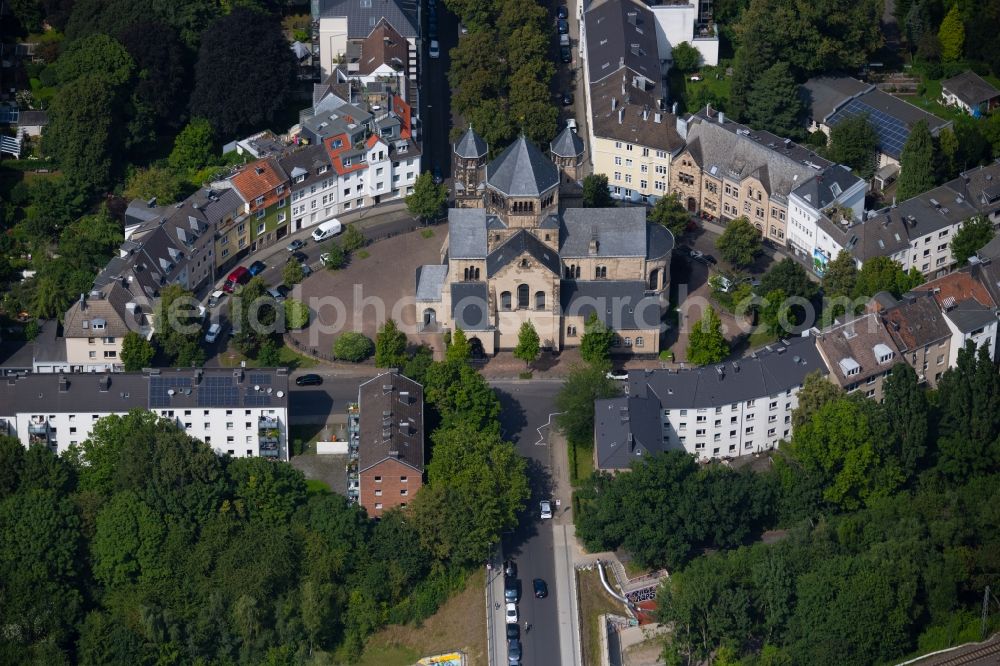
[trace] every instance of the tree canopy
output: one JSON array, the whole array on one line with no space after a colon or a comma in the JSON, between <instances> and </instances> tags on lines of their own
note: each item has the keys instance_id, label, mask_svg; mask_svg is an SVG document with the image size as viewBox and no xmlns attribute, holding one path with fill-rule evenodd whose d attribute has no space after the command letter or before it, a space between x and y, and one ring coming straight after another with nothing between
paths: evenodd
<instances>
[{"instance_id":1,"label":"tree canopy","mask_svg":"<svg viewBox=\"0 0 1000 666\"><path fill-rule=\"evenodd\" d=\"M716 246L726 261L738 268L743 268L752 264L762 248L762 239L761 234L750 222L746 217L740 217L729 222L724 231L716 241Z\"/></svg>"},{"instance_id":2,"label":"tree canopy","mask_svg":"<svg viewBox=\"0 0 1000 666\"><path fill-rule=\"evenodd\" d=\"M933 188L935 184L934 166L935 162L934 142L926 121L922 119L914 125L903 147L900 162L900 173L897 183L897 199L902 200L909 199Z\"/></svg>"},{"instance_id":3,"label":"tree canopy","mask_svg":"<svg viewBox=\"0 0 1000 666\"><path fill-rule=\"evenodd\" d=\"M707 365L724 360L729 353L729 345L724 336L722 330L721 322L718 315L712 307L707 307L701 319L690 330L686 355L688 361L696 365Z\"/></svg>"},{"instance_id":4,"label":"tree canopy","mask_svg":"<svg viewBox=\"0 0 1000 666\"><path fill-rule=\"evenodd\" d=\"M407 337L398 327L394 319L388 318L378 331L375 343L375 367L390 368L402 368L406 362Z\"/></svg>"},{"instance_id":5,"label":"tree canopy","mask_svg":"<svg viewBox=\"0 0 1000 666\"><path fill-rule=\"evenodd\" d=\"M603 364L587 364L573 366L556 397L556 403L559 413L556 418L556 423L571 443L588 443L592 440L594 424L594 400L616 397L622 391L615 381L607 377L607 367Z\"/></svg>"},{"instance_id":6,"label":"tree canopy","mask_svg":"<svg viewBox=\"0 0 1000 666\"><path fill-rule=\"evenodd\" d=\"M606 364L610 359L611 349L617 336L613 330L598 319L596 312L592 312L586 320L584 332L580 340L580 351L582 359L590 364L601 365Z\"/></svg>"},{"instance_id":7,"label":"tree canopy","mask_svg":"<svg viewBox=\"0 0 1000 666\"><path fill-rule=\"evenodd\" d=\"M683 235L691 219L690 214L680 201L679 196L675 193L671 193L659 198L649 212L648 217L650 222L664 226L677 238Z\"/></svg>"},{"instance_id":8,"label":"tree canopy","mask_svg":"<svg viewBox=\"0 0 1000 666\"><path fill-rule=\"evenodd\" d=\"M965 265L970 257L993 239L994 235L993 225L987 217L980 215L964 222L952 239L951 244L952 256L960 266Z\"/></svg>"},{"instance_id":9,"label":"tree canopy","mask_svg":"<svg viewBox=\"0 0 1000 666\"><path fill-rule=\"evenodd\" d=\"M610 191L608 187L608 180L606 174L590 174L584 177L583 184L583 204L585 208L606 208L614 205L614 201L611 197Z\"/></svg>"},{"instance_id":10,"label":"tree canopy","mask_svg":"<svg viewBox=\"0 0 1000 666\"><path fill-rule=\"evenodd\" d=\"M877 161L878 138L867 114L860 114L847 117L830 129L830 143L826 154L832 161L849 166L856 175L864 180L870 180L874 174Z\"/></svg>"},{"instance_id":11,"label":"tree canopy","mask_svg":"<svg viewBox=\"0 0 1000 666\"><path fill-rule=\"evenodd\" d=\"M425 221L436 219L445 209L447 205L447 189L443 184L439 185L434 183L433 175L429 172L420 173L415 183L413 193L406 197L407 208L410 214Z\"/></svg>"},{"instance_id":12,"label":"tree canopy","mask_svg":"<svg viewBox=\"0 0 1000 666\"><path fill-rule=\"evenodd\" d=\"M514 357L524 361L528 367L537 359L540 353L540 342L538 334L533 324L529 321L525 321L520 327L518 335L518 342L514 351Z\"/></svg>"}]
</instances>

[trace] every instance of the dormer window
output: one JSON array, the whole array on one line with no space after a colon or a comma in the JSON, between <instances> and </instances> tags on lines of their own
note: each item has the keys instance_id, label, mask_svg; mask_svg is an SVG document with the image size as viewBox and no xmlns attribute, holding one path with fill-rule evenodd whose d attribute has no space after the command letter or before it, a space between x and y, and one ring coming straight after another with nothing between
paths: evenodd
<instances>
[{"instance_id":1,"label":"dormer window","mask_svg":"<svg viewBox=\"0 0 1000 666\"><path fill-rule=\"evenodd\" d=\"M344 145L341 139L334 139L331 144L333 148L340 148Z\"/></svg>"},{"instance_id":2,"label":"dormer window","mask_svg":"<svg viewBox=\"0 0 1000 666\"><path fill-rule=\"evenodd\" d=\"M317 174L323 174L327 172L329 167L325 165L318 167Z\"/></svg>"},{"instance_id":3,"label":"dormer window","mask_svg":"<svg viewBox=\"0 0 1000 666\"><path fill-rule=\"evenodd\" d=\"M276 193L279 194L279 195L283 193L284 189L284 185L278 185L277 188Z\"/></svg>"},{"instance_id":4,"label":"dormer window","mask_svg":"<svg viewBox=\"0 0 1000 666\"><path fill-rule=\"evenodd\" d=\"M885 344L880 343L874 346L873 351L880 365L888 363L893 360L894 354L892 350Z\"/></svg>"},{"instance_id":5,"label":"dormer window","mask_svg":"<svg viewBox=\"0 0 1000 666\"><path fill-rule=\"evenodd\" d=\"M254 201L254 205L259 206L263 204L264 198L263 196L259 196L261 197L257 197Z\"/></svg>"},{"instance_id":6,"label":"dormer window","mask_svg":"<svg viewBox=\"0 0 1000 666\"><path fill-rule=\"evenodd\" d=\"M305 180L306 176L306 175L302 174L304 175L297 176L295 180L295 183L301 183Z\"/></svg>"}]
</instances>

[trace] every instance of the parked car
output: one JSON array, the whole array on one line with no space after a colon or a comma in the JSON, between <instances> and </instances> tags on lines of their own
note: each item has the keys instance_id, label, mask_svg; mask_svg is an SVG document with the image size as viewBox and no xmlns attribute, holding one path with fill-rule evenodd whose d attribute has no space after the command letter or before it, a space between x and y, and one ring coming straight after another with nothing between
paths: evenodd
<instances>
[{"instance_id":1,"label":"parked car","mask_svg":"<svg viewBox=\"0 0 1000 666\"><path fill-rule=\"evenodd\" d=\"M568 34L559 35L559 42L560 46L565 46L567 47L571 46L570 37Z\"/></svg>"},{"instance_id":2,"label":"parked car","mask_svg":"<svg viewBox=\"0 0 1000 666\"><path fill-rule=\"evenodd\" d=\"M435 184L440 184L443 182L443 178L441 170L439 166L434 166L432 172L433 176L433 180Z\"/></svg>"},{"instance_id":3,"label":"parked car","mask_svg":"<svg viewBox=\"0 0 1000 666\"><path fill-rule=\"evenodd\" d=\"M572 54L570 46L560 46L560 58L562 62L567 64L572 62Z\"/></svg>"},{"instance_id":4,"label":"parked car","mask_svg":"<svg viewBox=\"0 0 1000 666\"><path fill-rule=\"evenodd\" d=\"M254 261L247 269L251 277L259 275L265 271L267 267L265 263L261 261Z\"/></svg>"},{"instance_id":5,"label":"parked car","mask_svg":"<svg viewBox=\"0 0 1000 666\"><path fill-rule=\"evenodd\" d=\"M506 635L507 639L515 639L519 638L520 630L519 625L515 624L507 624L506 627Z\"/></svg>"},{"instance_id":6,"label":"parked car","mask_svg":"<svg viewBox=\"0 0 1000 666\"><path fill-rule=\"evenodd\" d=\"M520 587L518 579L511 577L506 577L504 581L504 593L505 601L512 602L520 602Z\"/></svg>"},{"instance_id":7,"label":"parked car","mask_svg":"<svg viewBox=\"0 0 1000 666\"><path fill-rule=\"evenodd\" d=\"M226 296L226 292L222 290L213 291L208 300L207 304L208 308L213 308L219 305Z\"/></svg>"},{"instance_id":8,"label":"parked car","mask_svg":"<svg viewBox=\"0 0 1000 666\"><path fill-rule=\"evenodd\" d=\"M518 664L520 661L522 652L522 648L519 639L508 639L508 665Z\"/></svg>"},{"instance_id":9,"label":"parked car","mask_svg":"<svg viewBox=\"0 0 1000 666\"><path fill-rule=\"evenodd\" d=\"M304 276L309 277L313 272L311 268L307 263L304 262L300 264Z\"/></svg>"},{"instance_id":10,"label":"parked car","mask_svg":"<svg viewBox=\"0 0 1000 666\"><path fill-rule=\"evenodd\" d=\"M569 22L565 18L561 18L557 20L557 26L558 34L568 34L569 30Z\"/></svg>"},{"instance_id":11,"label":"parked car","mask_svg":"<svg viewBox=\"0 0 1000 666\"><path fill-rule=\"evenodd\" d=\"M210 344L215 342L221 332L222 328L221 324L217 323L213 323L209 328L205 336L205 342L210 343Z\"/></svg>"},{"instance_id":12,"label":"parked car","mask_svg":"<svg viewBox=\"0 0 1000 666\"><path fill-rule=\"evenodd\" d=\"M340 221L336 219L332 219L320 224L312 233L312 239L318 243L340 233L342 230L342 225Z\"/></svg>"},{"instance_id":13,"label":"parked car","mask_svg":"<svg viewBox=\"0 0 1000 666\"><path fill-rule=\"evenodd\" d=\"M318 386L323 384L323 380L321 376L317 374L304 374L295 379L296 386Z\"/></svg>"},{"instance_id":14,"label":"parked car","mask_svg":"<svg viewBox=\"0 0 1000 666\"><path fill-rule=\"evenodd\" d=\"M518 621L518 612L516 604L512 602L507 602L505 609L505 617L507 623L512 623L516 624Z\"/></svg>"},{"instance_id":15,"label":"parked car","mask_svg":"<svg viewBox=\"0 0 1000 666\"><path fill-rule=\"evenodd\" d=\"M533 580L534 596L539 599L547 597L548 595L547 585L543 579L537 578Z\"/></svg>"},{"instance_id":16,"label":"parked car","mask_svg":"<svg viewBox=\"0 0 1000 666\"><path fill-rule=\"evenodd\" d=\"M517 566L515 561L511 560L506 560L504 568L504 572L505 576L510 577L517 577Z\"/></svg>"},{"instance_id":17,"label":"parked car","mask_svg":"<svg viewBox=\"0 0 1000 666\"><path fill-rule=\"evenodd\" d=\"M308 261L308 257L305 253L300 250L295 250L289 255L288 262L297 261L300 263L305 263Z\"/></svg>"},{"instance_id":18,"label":"parked car","mask_svg":"<svg viewBox=\"0 0 1000 666\"><path fill-rule=\"evenodd\" d=\"M290 252L295 252L306 246L306 241L301 239L297 239L290 242L286 248Z\"/></svg>"},{"instance_id":19,"label":"parked car","mask_svg":"<svg viewBox=\"0 0 1000 666\"><path fill-rule=\"evenodd\" d=\"M571 106L574 102L574 96L572 92L567 91L562 94L561 98L561 102L563 106Z\"/></svg>"},{"instance_id":20,"label":"parked car","mask_svg":"<svg viewBox=\"0 0 1000 666\"><path fill-rule=\"evenodd\" d=\"M540 503L540 515L541 519L552 519L552 508L550 500L542 500Z\"/></svg>"},{"instance_id":21,"label":"parked car","mask_svg":"<svg viewBox=\"0 0 1000 666\"><path fill-rule=\"evenodd\" d=\"M429 50L429 57L435 59L439 58L440 54L440 49L439 44L437 40L432 39L430 43Z\"/></svg>"},{"instance_id":22,"label":"parked car","mask_svg":"<svg viewBox=\"0 0 1000 666\"><path fill-rule=\"evenodd\" d=\"M246 267L238 266L230 273L223 286L223 290L228 293L233 293L238 286L245 284L250 280L253 275Z\"/></svg>"},{"instance_id":23,"label":"parked car","mask_svg":"<svg viewBox=\"0 0 1000 666\"><path fill-rule=\"evenodd\" d=\"M437 32L437 27L435 15L431 15L428 25L428 35L430 39L436 39L438 35ZM430 56L433 57L438 57L436 56Z\"/></svg>"},{"instance_id":24,"label":"parked car","mask_svg":"<svg viewBox=\"0 0 1000 666\"><path fill-rule=\"evenodd\" d=\"M267 290L267 293L273 298L278 301L282 301L286 299L291 290L288 286L282 284Z\"/></svg>"},{"instance_id":25,"label":"parked car","mask_svg":"<svg viewBox=\"0 0 1000 666\"><path fill-rule=\"evenodd\" d=\"M704 260L708 263L713 265L717 264L717 260L713 256L709 254L705 254L704 256Z\"/></svg>"},{"instance_id":26,"label":"parked car","mask_svg":"<svg viewBox=\"0 0 1000 666\"><path fill-rule=\"evenodd\" d=\"M569 13L567 5L560 5L557 9L557 19L568 19Z\"/></svg>"}]
</instances>

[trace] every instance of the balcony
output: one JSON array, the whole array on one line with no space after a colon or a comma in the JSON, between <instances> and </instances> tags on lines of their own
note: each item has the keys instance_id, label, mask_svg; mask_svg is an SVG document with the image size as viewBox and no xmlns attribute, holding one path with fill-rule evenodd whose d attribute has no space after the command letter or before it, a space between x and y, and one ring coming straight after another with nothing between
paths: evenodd
<instances>
[{"instance_id":1,"label":"balcony","mask_svg":"<svg viewBox=\"0 0 1000 666\"><path fill-rule=\"evenodd\" d=\"M32 418L28 426L28 431L30 435L41 436L48 437L49 427L48 420L44 418Z\"/></svg>"},{"instance_id":2,"label":"balcony","mask_svg":"<svg viewBox=\"0 0 1000 666\"><path fill-rule=\"evenodd\" d=\"M259 430L277 430L279 426L279 422L276 416L264 416L260 416L258 426Z\"/></svg>"},{"instance_id":3,"label":"balcony","mask_svg":"<svg viewBox=\"0 0 1000 666\"><path fill-rule=\"evenodd\" d=\"M260 454L262 457L275 458L280 458L280 453L277 442L264 444L263 440L260 445Z\"/></svg>"}]
</instances>

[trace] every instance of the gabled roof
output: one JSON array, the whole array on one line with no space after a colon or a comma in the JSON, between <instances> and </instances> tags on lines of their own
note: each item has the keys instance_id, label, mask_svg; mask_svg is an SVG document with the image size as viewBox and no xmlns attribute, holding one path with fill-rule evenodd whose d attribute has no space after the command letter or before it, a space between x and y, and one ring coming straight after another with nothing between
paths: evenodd
<instances>
[{"instance_id":1,"label":"gabled roof","mask_svg":"<svg viewBox=\"0 0 1000 666\"><path fill-rule=\"evenodd\" d=\"M487 214L485 210L480 208L451 208L448 212L448 253L449 259L485 259L488 251L487 238Z\"/></svg>"},{"instance_id":2,"label":"gabled roof","mask_svg":"<svg viewBox=\"0 0 1000 666\"><path fill-rule=\"evenodd\" d=\"M95 294L84 295L70 306L64 317L64 338L114 337L121 338L131 331L139 332L146 326L145 316L133 295L118 282L112 282L106 289ZM135 303L135 312L129 310L128 303Z\"/></svg>"},{"instance_id":3,"label":"gabled roof","mask_svg":"<svg viewBox=\"0 0 1000 666\"><path fill-rule=\"evenodd\" d=\"M347 17L347 39L362 39L368 36L377 25L380 19L385 19L402 37L413 38L418 36L416 16L416 3L396 0L320 0L318 16L322 18Z\"/></svg>"},{"instance_id":4,"label":"gabled roof","mask_svg":"<svg viewBox=\"0 0 1000 666\"><path fill-rule=\"evenodd\" d=\"M471 124L459 140L454 144L453 151L457 157L465 159L477 159L486 155L488 150L487 144L473 129Z\"/></svg>"},{"instance_id":5,"label":"gabled roof","mask_svg":"<svg viewBox=\"0 0 1000 666\"><path fill-rule=\"evenodd\" d=\"M415 299L419 302L437 302L441 301L443 287L447 277L448 267L446 264L434 264L432 265L424 265L417 268L417 285L415 295Z\"/></svg>"},{"instance_id":6,"label":"gabled roof","mask_svg":"<svg viewBox=\"0 0 1000 666\"><path fill-rule=\"evenodd\" d=\"M683 447L666 445L662 441L661 408L658 400L648 397L624 396L595 401L595 439L597 468L603 470L625 469L630 467L633 462L669 449Z\"/></svg>"},{"instance_id":7,"label":"gabled roof","mask_svg":"<svg viewBox=\"0 0 1000 666\"><path fill-rule=\"evenodd\" d=\"M945 311L944 316L950 320L960 332L968 334L997 322L997 308L986 307L971 298L960 301Z\"/></svg>"},{"instance_id":8,"label":"gabled roof","mask_svg":"<svg viewBox=\"0 0 1000 666\"><path fill-rule=\"evenodd\" d=\"M320 174L319 170L324 166L328 168L332 165L329 156L324 146L320 144L312 144L300 148L280 158L279 162L286 173L288 173L291 181L290 186L292 190L299 190L310 186L325 177L330 177L326 174ZM301 182L295 182L295 178L305 176Z\"/></svg>"},{"instance_id":9,"label":"gabled roof","mask_svg":"<svg viewBox=\"0 0 1000 666\"><path fill-rule=\"evenodd\" d=\"M406 39L385 19L381 19L361 44L361 55L358 72L362 76L367 76L385 64L398 72L406 69L408 63L409 45Z\"/></svg>"},{"instance_id":10,"label":"gabled roof","mask_svg":"<svg viewBox=\"0 0 1000 666\"><path fill-rule=\"evenodd\" d=\"M905 353L948 338L951 334L937 303L928 293L918 295L914 294L895 305L882 311L881 315L887 331L901 352Z\"/></svg>"},{"instance_id":11,"label":"gabled roof","mask_svg":"<svg viewBox=\"0 0 1000 666\"><path fill-rule=\"evenodd\" d=\"M584 142L577 134L567 126L550 144L550 149L553 154L560 157L577 157L583 154L584 150Z\"/></svg>"},{"instance_id":12,"label":"gabled roof","mask_svg":"<svg viewBox=\"0 0 1000 666\"><path fill-rule=\"evenodd\" d=\"M806 201L817 210L821 210L835 202L841 194L862 181L852 173L849 168L843 165L834 165L826 168L814 178L808 180L794 189L792 193Z\"/></svg>"},{"instance_id":13,"label":"gabled roof","mask_svg":"<svg viewBox=\"0 0 1000 666\"><path fill-rule=\"evenodd\" d=\"M252 207L256 207L255 200L260 197L266 197L263 206L270 206L270 200L278 186L283 185L288 181L288 177L275 158L269 157L249 164L243 169L231 177L232 184Z\"/></svg>"},{"instance_id":14,"label":"gabled roof","mask_svg":"<svg viewBox=\"0 0 1000 666\"><path fill-rule=\"evenodd\" d=\"M589 81L593 84L617 72L623 67L653 82L659 82L660 76L657 37L657 23L651 11L646 5L634 0L606 0L589 8L584 15Z\"/></svg>"},{"instance_id":15,"label":"gabled roof","mask_svg":"<svg viewBox=\"0 0 1000 666\"><path fill-rule=\"evenodd\" d=\"M344 175L367 168L366 162L359 160L351 160L351 164L346 164L350 154L355 152L348 134L342 133L325 138L323 144L326 149L331 162L338 175Z\"/></svg>"},{"instance_id":16,"label":"gabled roof","mask_svg":"<svg viewBox=\"0 0 1000 666\"><path fill-rule=\"evenodd\" d=\"M839 385L843 387L863 381L888 370L899 359L899 351L895 343L883 325L877 313L867 313L849 321L829 327L815 336L817 346L823 355L829 369ZM892 360L884 364L879 362L875 348L883 344L893 355ZM855 374L847 374L848 369L858 367Z\"/></svg>"},{"instance_id":17,"label":"gabled roof","mask_svg":"<svg viewBox=\"0 0 1000 666\"><path fill-rule=\"evenodd\" d=\"M970 107L976 106L1000 96L1000 91L995 87L971 70L966 71L954 77L941 81L942 90L953 94Z\"/></svg>"},{"instance_id":18,"label":"gabled roof","mask_svg":"<svg viewBox=\"0 0 1000 666\"><path fill-rule=\"evenodd\" d=\"M598 209L570 208L565 210L562 217L562 226L560 234L560 256L564 259L568 258L601 257L645 257L647 252L647 225L644 208L639 207ZM597 238L597 254L591 255L591 241Z\"/></svg>"},{"instance_id":19,"label":"gabled roof","mask_svg":"<svg viewBox=\"0 0 1000 666\"><path fill-rule=\"evenodd\" d=\"M517 197L538 197L559 185L559 175L557 167L531 142L522 135L487 166L487 185L508 196Z\"/></svg>"},{"instance_id":20,"label":"gabled roof","mask_svg":"<svg viewBox=\"0 0 1000 666\"><path fill-rule=\"evenodd\" d=\"M487 276L492 277L520 256L527 254L532 257L541 265L557 276L561 274L559 254L539 240L531 233L524 229L519 229L505 242L487 256Z\"/></svg>"},{"instance_id":21,"label":"gabled roof","mask_svg":"<svg viewBox=\"0 0 1000 666\"><path fill-rule=\"evenodd\" d=\"M968 271L964 270L954 272L933 280L923 283L912 290L918 292L928 291L932 293L939 306L946 310L967 299L972 299L984 307L993 309L997 306L987 288Z\"/></svg>"},{"instance_id":22,"label":"gabled roof","mask_svg":"<svg viewBox=\"0 0 1000 666\"><path fill-rule=\"evenodd\" d=\"M386 372L364 383L359 388L359 409L358 470L362 472L390 459L397 460L419 472L424 469L423 387L418 383L396 372Z\"/></svg>"}]
</instances>

